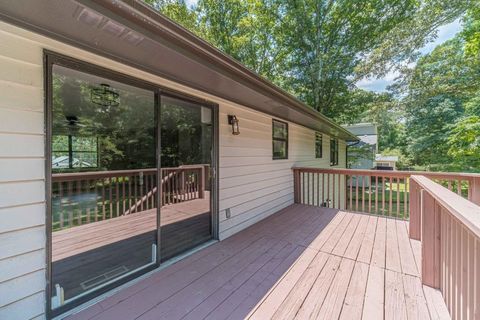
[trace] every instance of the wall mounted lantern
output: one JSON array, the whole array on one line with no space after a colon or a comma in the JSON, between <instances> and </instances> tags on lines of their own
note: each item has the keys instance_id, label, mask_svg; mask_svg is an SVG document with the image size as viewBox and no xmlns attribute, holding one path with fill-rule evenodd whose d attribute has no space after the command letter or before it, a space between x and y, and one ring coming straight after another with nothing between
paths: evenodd
<instances>
[{"instance_id":1,"label":"wall mounted lantern","mask_svg":"<svg viewBox=\"0 0 480 320\"><path fill-rule=\"evenodd\" d=\"M228 115L228 122L232 127L232 134L234 135L238 135L240 134L239 127L239 121L235 115Z\"/></svg>"}]
</instances>

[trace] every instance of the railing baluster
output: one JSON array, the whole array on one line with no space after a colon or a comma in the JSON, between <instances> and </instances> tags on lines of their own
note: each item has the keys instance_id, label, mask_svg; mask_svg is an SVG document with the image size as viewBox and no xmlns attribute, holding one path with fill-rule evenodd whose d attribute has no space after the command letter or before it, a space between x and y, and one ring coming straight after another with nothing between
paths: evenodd
<instances>
[{"instance_id":1,"label":"railing baluster","mask_svg":"<svg viewBox=\"0 0 480 320\"><path fill-rule=\"evenodd\" d=\"M368 213L372 213L372 178L371 176L365 176L366 179L368 177L368 209Z\"/></svg>"},{"instance_id":2,"label":"railing baluster","mask_svg":"<svg viewBox=\"0 0 480 320\"><path fill-rule=\"evenodd\" d=\"M138 201L138 185L139 181L138 177L140 176L136 175L133 178L134 193L133 206L134 210L132 210L136 213L138 210L138 206L136 205Z\"/></svg>"},{"instance_id":3,"label":"railing baluster","mask_svg":"<svg viewBox=\"0 0 480 320\"><path fill-rule=\"evenodd\" d=\"M78 213L77 220L78 225L81 225L82 223L83 208L82 207L82 201L80 201L82 189L82 180L78 180L76 186L76 191L78 199L77 202Z\"/></svg>"},{"instance_id":4,"label":"railing baluster","mask_svg":"<svg viewBox=\"0 0 480 320\"><path fill-rule=\"evenodd\" d=\"M364 202L365 194L365 176L361 176L362 180L362 190L361 194L362 200L362 212L365 212L365 200Z\"/></svg>"},{"instance_id":5,"label":"railing baluster","mask_svg":"<svg viewBox=\"0 0 480 320\"><path fill-rule=\"evenodd\" d=\"M359 187L359 183L358 181L359 177L357 174L355 177L355 211L358 211L358 207L359 193L358 189Z\"/></svg>"},{"instance_id":6,"label":"railing baluster","mask_svg":"<svg viewBox=\"0 0 480 320\"><path fill-rule=\"evenodd\" d=\"M323 206L325 201L325 175L326 174L322 173L322 180L321 185L322 183L321 198L321 206Z\"/></svg>"},{"instance_id":7,"label":"railing baluster","mask_svg":"<svg viewBox=\"0 0 480 320\"><path fill-rule=\"evenodd\" d=\"M403 194L404 200L404 204L403 219L407 219L407 202L408 192L407 194L408 186L408 179L406 176L404 179L404 189Z\"/></svg>"},{"instance_id":8,"label":"railing baluster","mask_svg":"<svg viewBox=\"0 0 480 320\"><path fill-rule=\"evenodd\" d=\"M332 174L332 208L336 208L336 191L335 189L336 185L335 180L336 182L336 174Z\"/></svg>"},{"instance_id":9,"label":"railing baluster","mask_svg":"<svg viewBox=\"0 0 480 320\"><path fill-rule=\"evenodd\" d=\"M396 194L397 198L397 205L396 216L399 217L400 213L400 184L399 182L400 178L398 177L396 178L397 184L397 190Z\"/></svg>"},{"instance_id":10,"label":"railing baluster","mask_svg":"<svg viewBox=\"0 0 480 320\"><path fill-rule=\"evenodd\" d=\"M378 213L379 211L378 208L378 175L376 175L375 178L375 213L379 214Z\"/></svg>"},{"instance_id":11,"label":"railing baluster","mask_svg":"<svg viewBox=\"0 0 480 320\"><path fill-rule=\"evenodd\" d=\"M353 175L349 175L349 191L350 189L349 196L349 210L352 210L353 212Z\"/></svg>"},{"instance_id":12,"label":"railing baluster","mask_svg":"<svg viewBox=\"0 0 480 320\"><path fill-rule=\"evenodd\" d=\"M307 185L306 183L307 189L307 200L306 204L310 205L310 173L307 172Z\"/></svg>"},{"instance_id":13,"label":"railing baluster","mask_svg":"<svg viewBox=\"0 0 480 320\"><path fill-rule=\"evenodd\" d=\"M383 176L381 177L382 181L382 215L385 215L385 187L386 185L385 181L385 177Z\"/></svg>"},{"instance_id":14,"label":"railing baluster","mask_svg":"<svg viewBox=\"0 0 480 320\"><path fill-rule=\"evenodd\" d=\"M90 213L91 215L90 207L88 204L87 207L85 211L87 212L85 212L87 216L86 218L88 224L89 222L90 224ZM90 180L85 180L86 187L85 191L89 194L90 194Z\"/></svg>"},{"instance_id":15,"label":"railing baluster","mask_svg":"<svg viewBox=\"0 0 480 320\"><path fill-rule=\"evenodd\" d=\"M391 176L389 179L389 203L388 214L390 217L393 213L392 203L393 199L393 181Z\"/></svg>"},{"instance_id":16,"label":"railing baluster","mask_svg":"<svg viewBox=\"0 0 480 320\"><path fill-rule=\"evenodd\" d=\"M60 201L59 202L59 221L60 229L63 229L64 225L64 221L63 202L63 182L59 182L58 184L57 182L59 197Z\"/></svg>"},{"instance_id":17,"label":"railing baluster","mask_svg":"<svg viewBox=\"0 0 480 320\"><path fill-rule=\"evenodd\" d=\"M149 176L148 174L144 174L145 188L145 210L146 210L150 209L149 202L149 197L150 199L149 192Z\"/></svg>"},{"instance_id":18,"label":"railing baluster","mask_svg":"<svg viewBox=\"0 0 480 320\"><path fill-rule=\"evenodd\" d=\"M119 200L120 202L119 185L119 178L117 177L115 178L116 196L115 202L116 204L116 216L120 216L120 205Z\"/></svg>"},{"instance_id":19,"label":"railing baluster","mask_svg":"<svg viewBox=\"0 0 480 320\"><path fill-rule=\"evenodd\" d=\"M123 176L122 179L122 216L126 211L126 192L125 187L126 189L126 185L125 181L126 177Z\"/></svg>"},{"instance_id":20,"label":"railing baluster","mask_svg":"<svg viewBox=\"0 0 480 320\"><path fill-rule=\"evenodd\" d=\"M153 173L155 174L150 175L150 182L152 190L151 203L151 208L155 208L156 207L155 202L156 197L153 191L156 187L157 193L158 191L158 190L156 182L156 177L157 173Z\"/></svg>"},{"instance_id":21,"label":"railing baluster","mask_svg":"<svg viewBox=\"0 0 480 320\"><path fill-rule=\"evenodd\" d=\"M330 208L331 208L331 204L330 187L330 174L327 174L327 207Z\"/></svg>"},{"instance_id":22,"label":"railing baluster","mask_svg":"<svg viewBox=\"0 0 480 320\"><path fill-rule=\"evenodd\" d=\"M105 178L104 178L102 179L101 179L102 197L102 220L105 220L106 218L106 199L105 182Z\"/></svg>"}]
</instances>

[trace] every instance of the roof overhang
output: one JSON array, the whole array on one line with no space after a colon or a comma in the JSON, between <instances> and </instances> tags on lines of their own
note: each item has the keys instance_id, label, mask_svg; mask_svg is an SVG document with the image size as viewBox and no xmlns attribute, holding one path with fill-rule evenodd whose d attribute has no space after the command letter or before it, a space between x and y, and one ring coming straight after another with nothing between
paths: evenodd
<instances>
[{"instance_id":1,"label":"roof overhang","mask_svg":"<svg viewBox=\"0 0 480 320\"><path fill-rule=\"evenodd\" d=\"M0 0L0 19L54 39L117 61L190 87L280 118L350 141L356 141L358 138L329 119L255 73L156 11L139 0L48 0L42 1L20 0Z\"/></svg>"}]
</instances>

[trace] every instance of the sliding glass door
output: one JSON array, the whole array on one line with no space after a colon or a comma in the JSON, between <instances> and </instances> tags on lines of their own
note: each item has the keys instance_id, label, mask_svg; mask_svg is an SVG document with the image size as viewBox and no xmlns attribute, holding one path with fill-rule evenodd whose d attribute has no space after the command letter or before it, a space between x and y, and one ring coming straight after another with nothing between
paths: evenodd
<instances>
[{"instance_id":1,"label":"sliding glass door","mask_svg":"<svg viewBox=\"0 0 480 320\"><path fill-rule=\"evenodd\" d=\"M162 188L161 199L162 203L161 216L161 261L167 260L212 238L211 182L210 175L212 165L213 143L213 113L211 107L181 98L162 95L161 100L161 174Z\"/></svg>"},{"instance_id":2,"label":"sliding glass door","mask_svg":"<svg viewBox=\"0 0 480 320\"><path fill-rule=\"evenodd\" d=\"M47 111L49 180L47 188L50 195L48 203L49 232L49 292L52 315L56 315L90 299L126 281L158 266L162 262L177 256L211 239L213 235L212 199L215 187L211 173L214 166L214 141L215 131L213 106L165 93L155 86L87 64L61 57L47 55L48 81Z\"/></svg>"},{"instance_id":3,"label":"sliding glass door","mask_svg":"<svg viewBox=\"0 0 480 320\"><path fill-rule=\"evenodd\" d=\"M57 308L75 301L118 280L157 263L157 158L157 147L156 95L155 91L113 80L59 65L52 65L51 104L52 109L51 146L51 282L52 308Z\"/></svg>"}]
</instances>

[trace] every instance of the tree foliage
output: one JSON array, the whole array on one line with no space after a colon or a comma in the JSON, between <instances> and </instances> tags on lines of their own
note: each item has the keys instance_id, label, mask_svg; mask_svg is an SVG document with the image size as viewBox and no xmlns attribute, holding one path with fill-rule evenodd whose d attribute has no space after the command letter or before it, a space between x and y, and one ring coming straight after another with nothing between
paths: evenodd
<instances>
[{"instance_id":1,"label":"tree foliage","mask_svg":"<svg viewBox=\"0 0 480 320\"><path fill-rule=\"evenodd\" d=\"M336 0L200 0L194 8L188 9L183 0L145 0L156 8L253 70L298 97L313 108L334 119L341 119L349 114L361 112L353 102L355 82L364 77L381 75L402 62L414 60L417 56L417 50L433 38L437 27L456 18L467 9L468 0L445 1L441 0L418 0L390 1L370 0L362 1Z\"/></svg>"},{"instance_id":2,"label":"tree foliage","mask_svg":"<svg viewBox=\"0 0 480 320\"><path fill-rule=\"evenodd\" d=\"M400 155L404 166L438 164L439 168L448 164L472 168L478 165L478 120L480 108L480 6L473 0L403 0L367 0L363 1L341 0L199 0L196 6L189 9L183 0L145 0L156 8L259 74L290 92L315 109L341 123L374 122L378 125L380 150ZM422 56L418 50L435 38L438 27L460 18L463 22L463 31L453 39L439 46L430 54ZM355 82L367 77L381 77L395 69L400 75L388 93L373 93L355 88Z\"/></svg>"},{"instance_id":3,"label":"tree foliage","mask_svg":"<svg viewBox=\"0 0 480 320\"><path fill-rule=\"evenodd\" d=\"M476 57L467 52L468 43L463 32L451 40L437 47L428 55L422 57L414 68L404 75L404 95L401 102L406 114L407 153L411 155L415 164L429 167L433 164L440 170L450 170L479 171L478 138L480 134L478 121L480 114L480 65Z\"/></svg>"}]
</instances>

